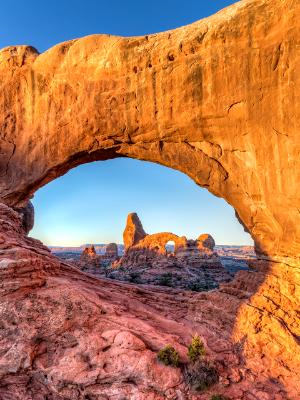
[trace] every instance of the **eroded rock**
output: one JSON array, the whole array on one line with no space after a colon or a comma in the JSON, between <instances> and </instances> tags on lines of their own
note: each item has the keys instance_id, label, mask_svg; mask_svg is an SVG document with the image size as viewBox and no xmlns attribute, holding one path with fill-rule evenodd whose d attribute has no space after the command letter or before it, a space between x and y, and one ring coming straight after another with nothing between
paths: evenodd
<instances>
[{"instance_id":1,"label":"eroded rock","mask_svg":"<svg viewBox=\"0 0 300 400\"><path fill-rule=\"evenodd\" d=\"M127 218L126 226L123 234L123 238L125 249L126 249L134 245L140 241L141 239L145 238L147 234L145 232L137 214L135 213L130 213Z\"/></svg>"},{"instance_id":2,"label":"eroded rock","mask_svg":"<svg viewBox=\"0 0 300 400\"><path fill-rule=\"evenodd\" d=\"M110 35L93 35L60 44L40 55L31 46L11 46L0 51L1 90L0 95L1 156L0 163L0 201L14 207L24 207L38 188L82 163L124 156L155 162L186 173L199 185L225 200L234 207L241 222L254 238L257 251L266 258L290 263L300 256L299 169L299 133L300 109L297 104L300 76L298 69L300 55L296 45L299 34L298 24L299 4L294 0L244 0L211 17L173 31L141 37L123 38Z\"/></svg>"},{"instance_id":3,"label":"eroded rock","mask_svg":"<svg viewBox=\"0 0 300 400\"><path fill-rule=\"evenodd\" d=\"M43 396L59 400L66 398L73 400L83 400L87 398L116 397L162 400L171 396L192 400L196 397L185 384L181 369L167 367L157 361L157 352L167 344L175 346L183 363L187 362L187 347L196 332L204 341L208 359L213 361L220 376L220 383L210 391L196 396L205 398L213 393L223 393L234 400L262 397L281 400L291 399L296 400L299 392L299 356L296 337L297 313L293 269L282 264L254 262L252 272L247 271L239 272L234 281L222 285L220 290L195 294L168 288L144 287L93 278L58 260L39 242L27 237L22 227L22 219L19 214L10 208L0 204L0 230L4 240L0 245L0 318L1 322L0 385L0 397L29 400ZM284 286L279 278L282 270L291 286ZM280 305L277 310L272 301L266 302L266 293ZM281 318L287 325L280 324ZM266 280L265 270L269 272ZM283 294L285 302L280 301Z\"/></svg>"},{"instance_id":4,"label":"eroded rock","mask_svg":"<svg viewBox=\"0 0 300 400\"><path fill-rule=\"evenodd\" d=\"M93 245L86 247L83 251L81 257L83 259L95 259L97 257L97 253L96 253L94 245Z\"/></svg>"},{"instance_id":5,"label":"eroded rock","mask_svg":"<svg viewBox=\"0 0 300 400\"><path fill-rule=\"evenodd\" d=\"M118 247L116 243L111 243L107 245L105 252L105 256L106 258L114 260L118 258Z\"/></svg>"},{"instance_id":6,"label":"eroded rock","mask_svg":"<svg viewBox=\"0 0 300 400\"><path fill-rule=\"evenodd\" d=\"M215 246L215 242L212 236L208 234L202 234L198 237L197 242L198 247L200 250L204 250L207 249L212 251L213 250Z\"/></svg>"},{"instance_id":7,"label":"eroded rock","mask_svg":"<svg viewBox=\"0 0 300 400\"><path fill-rule=\"evenodd\" d=\"M166 388L176 387L177 378L171 377L163 388L161 369L159 383L145 370L135 383L115 363L112 369L119 373L107 372L93 346L103 328L99 321L105 322L109 330L128 327L138 335L149 332L143 341L155 349L176 337L186 343L186 334L197 330L203 337L214 358L220 360L229 397L233 399L268 397L283 400L299 397L299 261L300 249L299 176L299 124L300 118L299 95L299 2L294 0L244 0L211 17L174 31L142 37L122 38L109 35L96 35L60 44L42 54L28 46L11 46L0 51L1 90L0 95L0 195L1 329L1 397L31 400L33 396L46 395L56 399L89 396L136 396L155 399L164 396ZM58 261L40 242L27 238L21 215L9 207L23 208L37 189L81 163L115 158L120 155L159 163L186 173L199 185L225 200L234 207L241 222L254 238L259 255L270 260L256 264L254 271L238 273L233 282L216 291L191 297L144 290L140 296L134 286L115 285L88 277ZM127 362L135 366L136 355L131 354ZM59 340L63 334L78 336L73 338ZM105 380L105 373L110 373L109 386ZM239 373L243 378L241 382L234 382ZM70 376L67 382L62 378L67 372ZM67 351L66 342L75 345ZM100 384L93 376L99 372ZM112 318L107 322L107 307ZM225 372L230 367L239 371ZM75 342L80 341L77 353Z\"/></svg>"},{"instance_id":8,"label":"eroded rock","mask_svg":"<svg viewBox=\"0 0 300 400\"><path fill-rule=\"evenodd\" d=\"M143 284L159 285L190 290L199 291L211 290L219 286L220 283L229 281L231 277L221 263L218 255L214 251L215 242L211 236L207 234L199 236L198 240L189 240L185 237L180 237L173 233L167 232L149 234L139 240L136 240L133 245L125 247L126 251L119 261L111 264L111 268L107 268L103 271L99 270L95 271L98 274L107 276L111 278ZM168 252L167 245L171 240L174 244L174 248L172 252ZM138 220L139 228L142 232L144 231L140 220L135 213L136 220ZM127 219L130 219L131 213Z\"/></svg>"}]
</instances>

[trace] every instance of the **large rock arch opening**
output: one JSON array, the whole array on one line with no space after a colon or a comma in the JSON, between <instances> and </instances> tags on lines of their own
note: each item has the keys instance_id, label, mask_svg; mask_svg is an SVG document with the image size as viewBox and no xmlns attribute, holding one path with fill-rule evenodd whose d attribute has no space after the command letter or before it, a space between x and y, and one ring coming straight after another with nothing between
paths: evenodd
<instances>
[{"instance_id":1,"label":"large rock arch opening","mask_svg":"<svg viewBox=\"0 0 300 400\"><path fill-rule=\"evenodd\" d=\"M251 370L261 372L265 367L265 379L278 379L290 395L297 397L297 371L299 367L299 320L297 316L299 283L300 221L298 184L299 180L299 78L299 2L294 0L245 0L211 17L180 29L155 35L131 38L96 35L60 44L40 55L30 46L9 47L0 51L0 118L1 134L0 143L1 267L3 274L2 293L20 289L24 293L43 286L47 277L57 275L66 280L65 267L52 258L40 244L26 238L19 212L38 188L82 163L119 157L129 157L155 162L181 171L190 176L196 183L228 201L235 209L239 219L255 240L258 255L272 262L263 263L257 275L241 275L233 287L225 289L226 300L233 296L240 301L235 304L234 319L224 329L244 350L245 364ZM197 300L202 304L211 303L217 311L221 293L215 293ZM15 371L26 367L14 364L6 368ZM202 315L203 322L209 315Z\"/></svg>"},{"instance_id":2,"label":"large rock arch opening","mask_svg":"<svg viewBox=\"0 0 300 400\"><path fill-rule=\"evenodd\" d=\"M1 116L1 200L10 206L23 206L37 188L76 165L86 162L123 156L157 162L188 174L195 182L228 201L236 210L240 219L254 238L258 251L270 257L293 257L299 254L299 213L297 206L299 173L295 167L299 150L298 131L299 111L295 101L299 75L295 72L299 55L294 44L298 34L297 15L299 5L294 2L244 1L230 7L224 12L175 31L142 37L130 38L96 35L60 44L42 54L28 46L7 47L1 51L0 73L2 77L0 102ZM283 14L288 7L286 17L278 23L278 16Z\"/></svg>"}]
</instances>

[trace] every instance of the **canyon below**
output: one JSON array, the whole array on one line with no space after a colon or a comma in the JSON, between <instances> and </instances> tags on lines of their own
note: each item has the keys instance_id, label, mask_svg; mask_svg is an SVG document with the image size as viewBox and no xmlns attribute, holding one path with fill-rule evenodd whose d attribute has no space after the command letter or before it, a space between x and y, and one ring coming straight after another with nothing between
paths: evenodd
<instances>
[{"instance_id":1,"label":"canyon below","mask_svg":"<svg viewBox=\"0 0 300 400\"><path fill-rule=\"evenodd\" d=\"M42 54L29 45L11 46L0 51L0 400L299 400L300 396L300 164L300 50L300 0L242 0L212 16L175 30L138 37L93 35L58 44ZM125 157L154 162L185 173L198 185L224 199L234 208L237 219L254 240L254 249L228 249L216 246L210 234L200 232L197 238L189 239L167 232L147 234L136 214L129 214L124 233L124 245L85 246L80 251L47 247L29 234L34 224L34 211L31 200L38 189L81 164L118 158ZM196 361L190 354L191 342L200 337L202 353ZM168 352L171 346L175 359L162 362L161 350ZM228 269L231 259L246 263L245 267ZM170 252L166 245L171 240L175 243ZM165 277L157 282L157 273Z\"/></svg>"}]
</instances>

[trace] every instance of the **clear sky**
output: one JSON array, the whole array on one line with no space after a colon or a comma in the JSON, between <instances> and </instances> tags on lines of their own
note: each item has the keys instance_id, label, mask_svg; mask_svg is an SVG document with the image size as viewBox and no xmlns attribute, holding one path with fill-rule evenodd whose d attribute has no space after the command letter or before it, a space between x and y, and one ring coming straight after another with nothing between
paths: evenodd
<instances>
[{"instance_id":1,"label":"clear sky","mask_svg":"<svg viewBox=\"0 0 300 400\"><path fill-rule=\"evenodd\" d=\"M204 189L200 188L186 176L176 171L155 164L127 159L118 159L104 162L89 163L76 168L38 191L33 200L36 213L36 223L31 235L42 240L45 244L70 246L85 243L122 242L122 234L127 214L133 211L138 213L147 232L169 231L195 239L200 233L211 232L218 244L253 244L252 239L243 229L234 216L234 210L223 200L215 197ZM141 35L162 31L186 25L211 14L235 2L231 0L202 1L198 0L153 0L149 1L137 0L112 0L108 1L94 0L26 0L9 0L1 3L2 18L1 23L0 48L10 45L30 44L42 52L59 42L95 33L107 33L126 36Z\"/></svg>"}]
</instances>

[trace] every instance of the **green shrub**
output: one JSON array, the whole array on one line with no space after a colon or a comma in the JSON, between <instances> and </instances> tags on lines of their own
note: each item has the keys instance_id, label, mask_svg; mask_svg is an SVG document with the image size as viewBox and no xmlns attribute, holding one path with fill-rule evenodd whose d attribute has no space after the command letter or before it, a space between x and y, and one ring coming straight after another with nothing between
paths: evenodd
<instances>
[{"instance_id":1,"label":"green shrub","mask_svg":"<svg viewBox=\"0 0 300 400\"><path fill-rule=\"evenodd\" d=\"M217 394L213 395L212 395L210 399L211 400L230 400L229 398L223 395Z\"/></svg>"},{"instance_id":2,"label":"green shrub","mask_svg":"<svg viewBox=\"0 0 300 400\"><path fill-rule=\"evenodd\" d=\"M172 279L173 277L172 273L165 273L161 275L160 275L158 279L158 284L162 286L165 286L172 287L173 285Z\"/></svg>"},{"instance_id":3,"label":"green shrub","mask_svg":"<svg viewBox=\"0 0 300 400\"><path fill-rule=\"evenodd\" d=\"M140 273L136 271L133 271L129 273L129 281L133 283L139 283L140 281L141 275Z\"/></svg>"},{"instance_id":4,"label":"green shrub","mask_svg":"<svg viewBox=\"0 0 300 400\"><path fill-rule=\"evenodd\" d=\"M214 366L205 360L199 360L194 363L187 365L184 372L185 379L192 391L202 391L207 389L211 386L217 383L219 378L218 373Z\"/></svg>"},{"instance_id":5,"label":"green shrub","mask_svg":"<svg viewBox=\"0 0 300 400\"><path fill-rule=\"evenodd\" d=\"M196 334L192 339L191 343L188 347L188 355L189 359L193 362L195 362L199 359L204 355L205 355L205 348L203 343L199 336L199 335Z\"/></svg>"},{"instance_id":6,"label":"green shrub","mask_svg":"<svg viewBox=\"0 0 300 400\"><path fill-rule=\"evenodd\" d=\"M178 367L179 363L179 355L177 351L170 345L168 345L159 351L157 357L159 361L168 366L171 366Z\"/></svg>"},{"instance_id":7,"label":"green shrub","mask_svg":"<svg viewBox=\"0 0 300 400\"><path fill-rule=\"evenodd\" d=\"M200 280L201 281L195 281L189 282L186 286L187 289L189 290L198 292L207 291L217 288L219 286L214 282L206 281L204 282Z\"/></svg>"}]
</instances>

